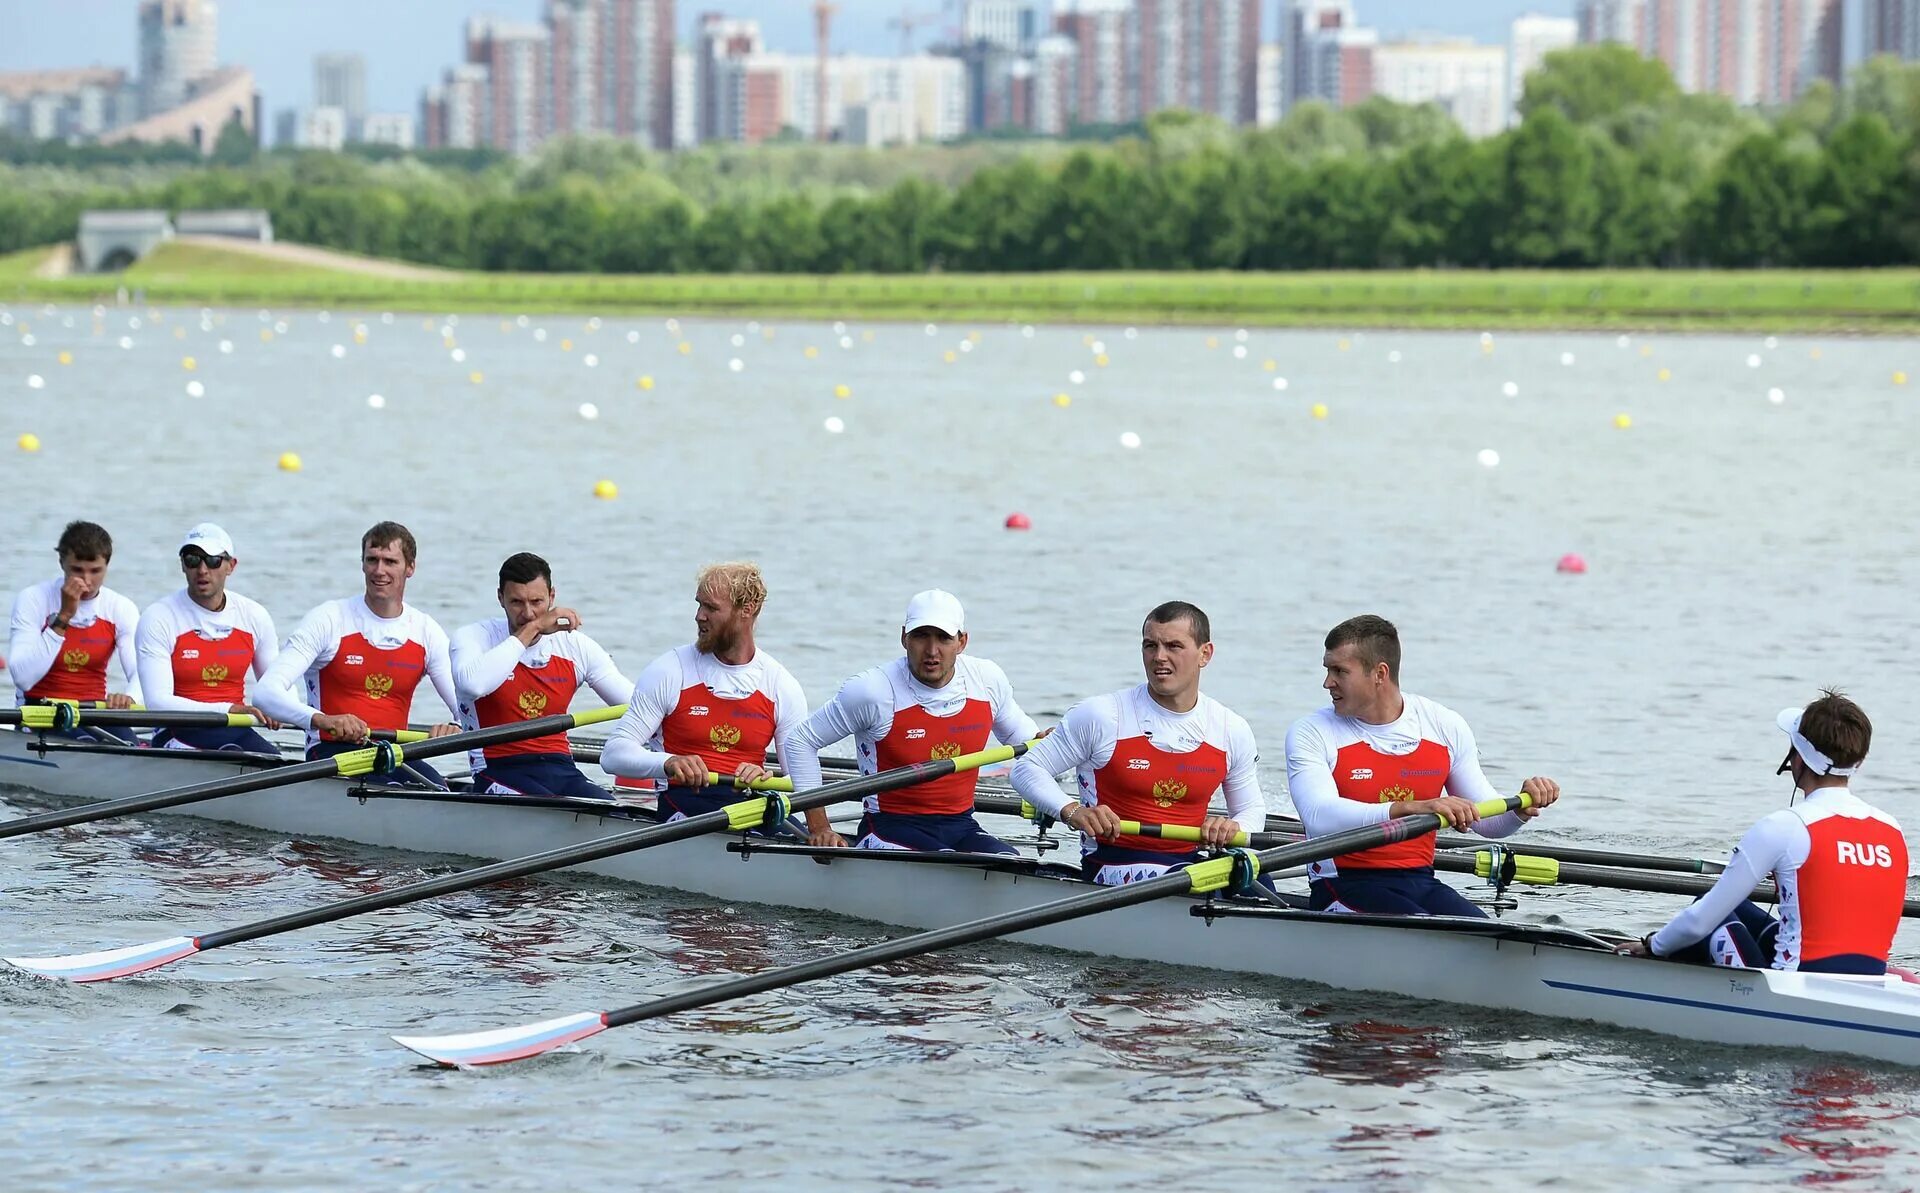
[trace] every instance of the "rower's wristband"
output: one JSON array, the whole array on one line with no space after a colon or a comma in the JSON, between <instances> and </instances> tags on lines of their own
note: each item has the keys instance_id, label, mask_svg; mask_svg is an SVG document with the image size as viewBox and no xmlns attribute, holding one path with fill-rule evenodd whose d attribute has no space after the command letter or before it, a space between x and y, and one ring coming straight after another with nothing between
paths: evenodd
<instances>
[{"instance_id":1,"label":"rower's wristband","mask_svg":"<svg viewBox=\"0 0 1920 1193\"><path fill-rule=\"evenodd\" d=\"M57 614L48 621L48 629L63 632L71 625L71 622Z\"/></svg>"},{"instance_id":2,"label":"rower's wristband","mask_svg":"<svg viewBox=\"0 0 1920 1193\"><path fill-rule=\"evenodd\" d=\"M1064 805L1058 818L1061 822L1069 828L1077 830L1077 826L1074 821L1069 815L1072 809L1078 805L1074 803L1069 803Z\"/></svg>"},{"instance_id":3,"label":"rower's wristband","mask_svg":"<svg viewBox=\"0 0 1920 1193\"><path fill-rule=\"evenodd\" d=\"M1654 957L1658 956L1655 952L1653 946L1653 941L1654 933L1648 933L1642 937L1642 943L1648 957Z\"/></svg>"}]
</instances>

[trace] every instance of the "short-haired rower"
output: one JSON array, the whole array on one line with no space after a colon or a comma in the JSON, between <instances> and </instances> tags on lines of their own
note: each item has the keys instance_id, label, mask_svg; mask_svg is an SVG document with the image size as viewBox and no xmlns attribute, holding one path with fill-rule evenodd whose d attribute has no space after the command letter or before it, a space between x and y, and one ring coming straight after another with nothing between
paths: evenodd
<instances>
[{"instance_id":1,"label":"short-haired rower","mask_svg":"<svg viewBox=\"0 0 1920 1193\"><path fill-rule=\"evenodd\" d=\"M146 707L158 711L217 711L248 715L270 728L274 723L265 713L245 700L247 675L263 676L279 651L274 623L264 607L227 587L238 561L231 537L218 525L205 521L188 530L178 552L186 586L143 610L136 637L140 681ZM254 728L242 727L165 728L154 735L153 745L187 749L230 749L279 754L278 748Z\"/></svg>"},{"instance_id":2,"label":"short-haired rower","mask_svg":"<svg viewBox=\"0 0 1920 1193\"><path fill-rule=\"evenodd\" d=\"M550 565L538 555L522 551L507 558L499 569L496 597L505 615L464 626L451 637L450 656L462 725L471 730L566 713L581 686L589 687L610 706L628 701L634 684L621 673L605 649L581 630L581 617L573 608L556 605ZM471 751L474 791L489 794L561 796L605 800L609 794L575 766L565 732Z\"/></svg>"},{"instance_id":3,"label":"short-haired rower","mask_svg":"<svg viewBox=\"0 0 1920 1193\"><path fill-rule=\"evenodd\" d=\"M813 711L788 739L787 754L797 792L822 785L819 750L852 735L863 775L984 750L991 735L1005 744L1023 743L1038 735L1037 726L1019 706L1004 671L994 663L966 654L968 639L961 602L949 592L936 589L917 593L909 602L900 635L903 656L850 678L832 700ZM973 817L978 772L968 771L867 798L856 844L861 848L1013 854L1017 850L988 833ZM808 838L816 845L844 845L831 827L824 807L807 811Z\"/></svg>"},{"instance_id":4,"label":"short-haired rower","mask_svg":"<svg viewBox=\"0 0 1920 1193\"><path fill-rule=\"evenodd\" d=\"M1849 783L1867 756L1873 728L1865 713L1851 700L1830 688L1805 708L1782 710L1776 721L1789 739L1788 753L1776 773L1790 773L1798 802L1762 817L1742 838L1712 889L1657 932L1622 948L1624 952L1731 966L1856 975L1884 975L1904 905L1910 856L1900 826L1892 817L1851 793ZM1754 886L1771 875L1779 895L1777 919L1749 900Z\"/></svg>"},{"instance_id":5,"label":"short-haired rower","mask_svg":"<svg viewBox=\"0 0 1920 1193\"><path fill-rule=\"evenodd\" d=\"M1257 776L1257 746L1247 721L1200 691L1201 672L1214 655L1208 617L1191 603L1170 600L1149 612L1142 626L1141 652L1146 679L1141 685L1086 700L1069 711L1057 729L1013 764L1012 784L1033 806L1083 834L1082 875L1099 884L1119 885L1156 876L1199 858L1194 843L1120 833L1123 821L1197 828L1205 846L1224 847L1239 833L1264 831L1266 806ZM1068 769L1076 773L1078 799L1064 791L1052 776ZM1211 800L1224 792L1227 816L1212 814Z\"/></svg>"},{"instance_id":6,"label":"short-haired rower","mask_svg":"<svg viewBox=\"0 0 1920 1193\"><path fill-rule=\"evenodd\" d=\"M62 576L23 589L12 605L7 663L19 704L43 700L102 702L113 708L132 708L140 699L135 644L139 614L133 602L105 584L114 547L105 528L90 521L71 521L64 529L55 548ZM108 692L109 664L117 660L127 692ZM122 735L106 729L80 729L66 735L123 740Z\"/></svg>"},{"instance_id":7,"label":"short-haired rower","mask_svg":"<svg viewBox=\"0 0 1920 1193\"><path fill-rule=\"evenodd\" d=\"M1434 813L1457 829L1469 829L1492 839L1510 835L1559 797L1559 786L1548 777L1529 777L1522 786L1533 802L1523 811L1481 819L1474 804L1501 797L1481 770L1475 738L1461 715L1431 700L1400 690L1401 648L1396 627L1384 618L1365 614L1341 623L1326 636L1323 662L1330 705L1293 723L1286 747L1290 796L1310 838L1420 813ZM1314 863L1310 870L1310 906L1314 909L1378 914L1484 916L1481 910L1433 875L1434 838L1431 834Z\"/></svg>"},{"instance_id":8,"label":"short-haired rower","mask_svg":"<svg viewBox=\"0 0 1920 1193\"><path fill-rule=\"evenodd\" d=\"M776 747L783 771L787 764L785 741L808 713L804 691L783 665L755 645L755 627L768 593L758 566L748 562L728 562L704 567L696 580L696 640L657 657L637 678L627 712L618 722L602 750L601 766L614 776L653 783L662 817L671 820L713 811L741 798L740 788L767 775L762 763L769 746ZM732 779L732 784L708 785L709 772Z\"/></svg>"}]
</instances>

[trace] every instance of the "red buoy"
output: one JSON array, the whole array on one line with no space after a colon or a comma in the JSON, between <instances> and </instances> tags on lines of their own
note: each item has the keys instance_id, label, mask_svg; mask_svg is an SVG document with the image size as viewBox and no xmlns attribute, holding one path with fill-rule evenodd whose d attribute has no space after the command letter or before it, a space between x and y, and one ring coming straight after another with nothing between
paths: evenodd
<instances>
[{"instance_id":1,"label":"red buoy","mask_svg":"<svg viewBox=\"0 0 1920 1193\"><path fill-rule=\"evenodd\" d=\"M1562 556L1558 561L1556 567L1557 572L1565 574L1584 574L1587 570L1587 563L1580 554L1570 552Z\"/></svg>"},{"instance_id":2,"label":"red buoy","mask_svg":"<svg viewBox=\"0 0 1920 1193\"><path fill-rule=\"evenodd\" d=\"M1031 520L1025 513L1015 512L1008 515L1004 522L1005 529L1025 531L1031 529Z\"/></svg>"}]
</instances>

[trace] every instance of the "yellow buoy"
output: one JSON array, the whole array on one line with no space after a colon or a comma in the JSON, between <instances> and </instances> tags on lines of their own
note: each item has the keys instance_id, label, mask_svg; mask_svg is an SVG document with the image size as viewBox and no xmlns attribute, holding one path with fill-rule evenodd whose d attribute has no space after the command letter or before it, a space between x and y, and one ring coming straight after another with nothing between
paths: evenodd
<instances>
[{"instance_id":1,"label":"yellow buoy","mask_svg":"<svg viewBox=\"0 0 1920 1193\"><path fill-rule=\"evenodd\" d=\"M1277 361L1270 358L1262 361L1262 367L1265 372L1275 372L1277 369Z\"/></svg>"},{"instance_id":2,"label":"yellow buoy","mask_svg":"<svg viewBox=\"0 0 1920 1193\"><path fill-rule=\"evenodd\" d=\"M803 356L807 359L816 359L819 354L817 347L813 346L807 346L803 351Z\"/></svg>"},{"instance_id":3,"label":"yellow buoy","mask_svg":"<svg viewBox=\"0 0 1920 1193\"><path fill-rule=\"evenodd\" d=\"M1662 382L1670 381L1672 374L1670 369L1663 367L1657 372L1657 379Z\"/></svg>"},{"instance_id":4,"label":"yellow buoy","mask_svg":"<svg viewBox=\"0 0 1920 1193\"><path fill-rule=\"evenodd\" d=\"M28 432L19 436L17 443L19 450L29 453L39 452L41 444L36 434Z\"/></svg>"},{"instance_id":5,"label":"yellow buoy","mask_svg":"<svg viewBox=\"0 0 1920 1193\"><path fill-rule=\"evenodd\" d=\"M1097 367L1106 367L1111 363L1107 354L1102 353L1095 356L1094 362Z\"/></svg>"},{"instance_id":6,"label":"yellow buoy","mask_svg":"<svg viewBox=\"0 0 1920 1193\"><path fill-rule=\"evenodd\" d=\"M1053 399L1053 403L1056 407L1065 408L1071 405L1072 398L1067 393L1057 393Z\"/></svg>"},{"instance_id":7,"label":"yellow buoy","mask_svg":"<svg viewBox=\"0 0 1920 1193\"><path fill-rule=\"evenodd\" d=\"M1351 350L1351 340L1343 338L1337 341L1337 350L1344 352Z\"/></svg>"},{"instance_id":8,"label":"yellow buoy","mask_svg":"<svg viewBox=\"0 0 1920 1193\"><path fill-rule=\"evenodd\" d=\"M511 333L513 326L511 321L502 319L499 323L499 330L503 333Z\"/></svg>"},{"instance_id":9,"label":"yellow buoy","mask_svg":"<svg viewBox=\"0 0 1920 1193\"><path fill-rule=\"evenodd\" d=\"M1907 374L1903 371L1896 371L1893 375L1893 383L1896 385L1905 385L1908 379Z\"/></svg>"},{"instance_id":10,"label":"yellow buoy","mask_svg":"<svg viewBox=\"0 0 1920 1193\"><path fill-rule=\"evenodd\" d=\"M71 365L73 358L71 351L61 351L57 358L59 364L64 365Z\"/></svg>"},{"instance_id":11,"label":"yellow buoy","mask_svg":"<svg viewBox=\"0 0 1920 1193\"><path fill-rule=\"evenodd\" d=\"M1621 429L1629 429L1632 425L1632 418L1626 413L1621 413L1616 415L1613 421L1616 428Z\"/></svg>"},{"instance_id":12,"label":"yellow buoy","mask_svg":"<svg viewBox=\"0 0 1920 1193\"><path fill-rule=\"evenodd\" d=\"M692 351L692 346L689 341L681 340L677 346L677 351L682 355L689 355Z\"/></svg>"},{"instance_id":13,"label":"yellow buoy","mask_svg":"<svg viewBox=\"0 0 1920 1193\"><path fill-rule=\"evenodd\" d=\"M956 352L952 350L947 350L943 355L943 359L945 363L951 364L956 362L958 358Z\"/></svg>"},{"instance_id":14,"label":"yellow buoy","mask_svg":"<svg viewBox=\"0 0 1920 1193\"><path fill-rule=\"evenodd\" d=\"M1312 417L1316 419L1324 419L1328 417L1329 409L1324 403L1316 403L1311 408Z\"/></svg>"},{"instance_id":15,"label":"yellow buoy","mask_svg":"<svg viewBox=\"0 0 1920 1193\"><path fill-rule=\"evenodd\" d=\"M262 329L259 334L261 342L265 343L273 341L273 332L269 329Z\"/></svg>"},{"instance_id":16,"label":"yellow buoy","mask_svg":"<svg viewBox=\"0 0 1920 1193\"><path fill-rule=\"evenodd\" d=\"M1810 358L1816 360L1821 359L1821 348L1815 347L1810 349L1809 354Z\"/></svg>"},{"instance_id":17,"label":"yellow buoy","mask_svg":"<svg viewBox=\"0 0 1920 1193\"><path fill-rule=\"evenodd\" d=\"M174 338L179 339L186 339L186 329L183 327L176 327L174 330Z\"/></svg>"},{"instance_id":18,"label":"yellow buoy","mask_svg":"<svg viewBox=\"0 0 1920 1193\"><path fill-rule=\"evenodd\" d=\"M571 339L563 338L560 343L560 347L562 351L570 352L574 348Z\"/></svg>"},{"instance_id":19,"label":"yellow buoy","mask_svg":"<svg viewBox=\"0 0 1920 1193\"><path fill-rule=\"evenodd\" d=\"M1213 336L1208 336L1205 340L1205 347L1210 350L1217 349L1219 342L1217 337Z\"/></svg>"},{"instance_id":20,"label":"yellow buoy","mask_svg":"<svg viewBox=\"0 0 1920 1193\"><path fill-rule=\"evenodd\" d=\"M293 452L285 452L280 455L277 465L280 471L287 472L297 472L302 469L303 463L300 456Z\"/></svg>"},{"instance_id":21,"label":"yellow buoy","mask_svg":"<svg viewBox=\"0 0 1920 1193\"><path fill-rule=\"evenodd\" d=\"M654 379L649 375L644 375L637 379L636 385L638 389L645 391L651 391L654 387Z\"/></svg>"},{"instance_id":22,"label":"yellow buoy","mask_svg":"<svg viewBox=\"0 0 1920 1193\"><path fill-rule=\"evenodd\" d=\"M609 479L600 479L593 487L593 495L596 499L605 500L612 500L618 496L618 486Z\"/></svg>"},{"instance_id":23,"label":"yellow buoy","mask_svg":"<svg viewBox=\"0 0 1920 1193\"><path fill-rule=\"evenodd\" d=\"M1651 346L1643 344L1639 349L1639 355L1643 358L1649 357L1653 354L1653 350Z\"/></svg>"},{"instance_id":24,"label":"yellow buoy","mask_svg":"<svg viewBox=\"0 0 1920 1193\"><path fill-rule=\"evenodd\" d=\"M480 371L476 370L470 373L470 383L477 385L483 383L484 379L484 374Z\"/></svg>"},{"instance_id":25,"label":"yellow buoy","mask_svg":"<svg viewBox=\"0 0 1920 1193\"><path fill-rule=\"evenodd\" d=\"M197 368L197 360L192 356L187 356L182 358L181 367L187 371L195 371Z\"/></svg>"},{"instance_id":26,"label":"yellow buoy","mask_svg":"<svg viewBox=\"0 0 1920 1193\"><path fill-rule=\"evenodd\" d=\"M847 399L851 397L852 392L850 387L844 384L835 385L834 392L835 397L839 399Z\"/></svg>"}]
</instances>

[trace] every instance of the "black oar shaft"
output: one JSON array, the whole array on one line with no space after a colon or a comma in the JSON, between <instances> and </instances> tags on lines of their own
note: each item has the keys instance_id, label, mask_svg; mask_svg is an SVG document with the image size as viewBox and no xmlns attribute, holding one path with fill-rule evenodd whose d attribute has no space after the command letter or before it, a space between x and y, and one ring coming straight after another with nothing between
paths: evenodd
<instances>
[{"instance_id":1,"label":"black oar shaft","mask_svg":"<svg viewBox=\"0 0 1920 1193\"><path fill-rule=\"evenodd\" d=\"M339 920L371 912L586 863L641 849L695 837L730 827L729 812L720 810L499 862L384 891L210 933L195 938L202 951ZM956 771L955 759L925 762L822 787L788 797L790 810L801 811L939 778Z\"/></svg>"},{"instance_id":2,"label":"black oar shaft","mask_svg":"<svg viewBox=\"0 0 1920 1193\"><path fill-rule=\"evenodd\" d=\"M1036 907L1013 910L988 918L911 935L838 955L728 981L605 1013L606 1027L617 1027L958 946L1014 934L1190 891L1194 881L1186 871L1176 871L1153 878L1062 899ZM1297 865L1434 832L1442 823L1437 816L1422 814L1263 850L1257 854L1262 872Z\"/></svg>"},{"instance_id":3,"label":"black oar shaft","mask_svg":"<svg viewBox=\"0 0 1920 1193\"><path fill-rule=\"evenodd\" d=\"M1562 862L1557 869L1556 883L1656 893L1696 896L1703 895L1717 883L1715 877L1643 872L1603 866L1592 866ZM1436 858L1436 868L1453 872L1476 873L1475 859L1469 856L1440 854ZM1775 882L1762 882L1747 896L1755 902L1778 903L1779 895ZM1920 900L1906 900L1903 904L1903 918L1920 918ZM1511 850L1515 856L1538 856L1532 848Z\"/></svg>"}]
</instances>

